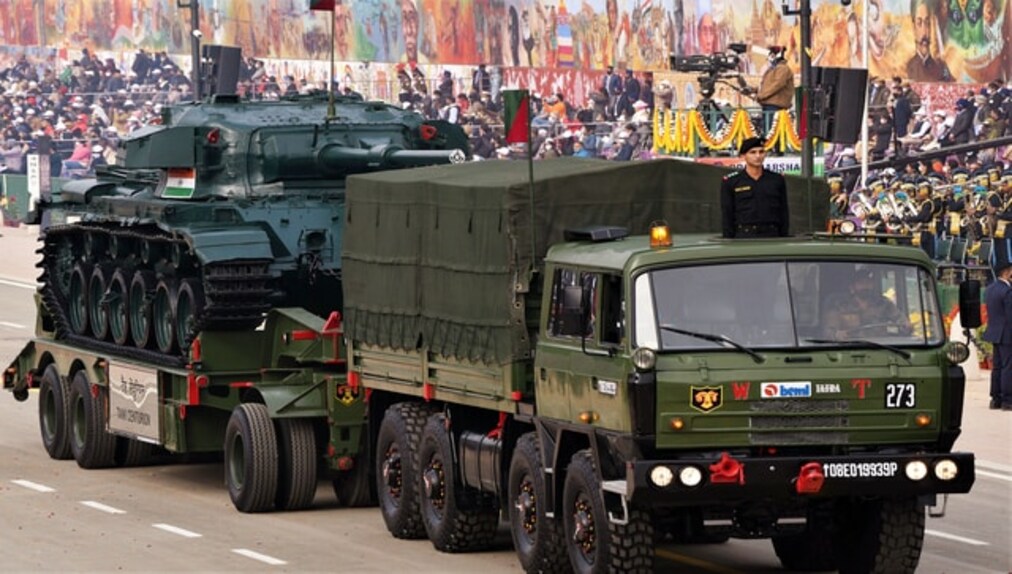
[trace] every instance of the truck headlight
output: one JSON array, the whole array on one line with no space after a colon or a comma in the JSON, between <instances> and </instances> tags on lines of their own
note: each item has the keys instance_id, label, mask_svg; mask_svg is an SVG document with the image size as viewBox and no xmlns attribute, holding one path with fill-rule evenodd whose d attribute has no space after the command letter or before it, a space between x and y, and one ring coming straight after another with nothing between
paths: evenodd
<instances>
[{"instance_id":1,"label":"truck headlight","mask_svg":"<svg viewBox=\"0 0 1012 574\"><path fill-rule=\"evenodd\" d=\"M955 479L957 476L959 471L958 466L952 459L942 459L935 464L934 469L934 473L937 478L944 481L949 481Z\"/></svg>"},{"instance_id":2,"label":"truck headlight","mask_svg":"<svg viewBox=\"0 0 1012 574\"><path fill-rule=\"evenodd\" d=\"M969 358L970 352L968 347L965 343L958 341L951 341L946 350L949 361L954 364L959 364L965 361Z\"/></svg>"},{"instance_id":3,"label":"truck headlight","mask_svg":"<svg viewBox=\"0 0 1012 574\"><path fill-rule=\"evenodd\" d=\"M650 478L654 485L663 488L669 486L673 480L674 475L671 469L666 466L661 465L653 468L650 472Z\"/></svg>"},{"instance_id":4,"label":"truck headlight","mask_svg":"<svg viewBox=\"0 0 1012 574\"><path fill-rule=\"evenodd\" d=\"M651 349L645 347L641 347L634 350L631 357L635 368L639 371L648 371L654 368L656 364L656 353Z\"/></svg>"},{"instance_id":5,"label":"truck headlight","mask_svg":"<svg viewBox=\"0 0 1012 574\"><path fill-rule=\"evenodd\" d=\"M688 487L693 487L698 485L702 480L702 473L696 466L686 466L679 471L679 479L682 484Z\"/></svg>"},{"instance_id":6,"label":"truck headlight","mask_svg":"<svg viewBox=\"0 0 1012 574\"><path fill-rule=\"evenodd\" d=\"M915 481L919 481L925 478L928 472L927 465L922 461L912 461L907 463L905 467L905 473L908 479Z\"/></svg>"}]
</instances>

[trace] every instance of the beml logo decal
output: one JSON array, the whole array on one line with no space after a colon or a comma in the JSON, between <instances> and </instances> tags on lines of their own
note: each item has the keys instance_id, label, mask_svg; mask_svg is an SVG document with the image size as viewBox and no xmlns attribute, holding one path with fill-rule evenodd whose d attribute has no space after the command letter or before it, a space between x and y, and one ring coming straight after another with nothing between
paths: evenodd
<instances>
[{"instance_id":1,"label":"beml logo decal","mask_svg":"<svg viewBox=\"0 0 1012 574\"><path fill-rule=\"evenodd\" d=\"M776 398L806 398L812 396L812 389L811 382L804 381L802 382L767 382L761 384L761 389L760 396L765 399Z\"/></svg>"},{"instance_id":2,"label":"beml logo decal","mask_svg":"<svg viewBox=\"0 0 1012 574\"><path fill-rule=\"evenodd\" d=\"M733 397L735 401L742 400L747 400L749 395L750 387L750 381L744 381L742 382L732 382Z\"/></svg>"},{"instance_id":3,"label":"beml logo decal","mask_svg":"<svg viewBox=\"0 0 1012 574\"><path fill-rule=\"evenodd\" d=\"M707 413L719 408L722 406L722 387L700 387L690 386L690 404L693 408L702 412Z\"/></svg>"}]
</instances>

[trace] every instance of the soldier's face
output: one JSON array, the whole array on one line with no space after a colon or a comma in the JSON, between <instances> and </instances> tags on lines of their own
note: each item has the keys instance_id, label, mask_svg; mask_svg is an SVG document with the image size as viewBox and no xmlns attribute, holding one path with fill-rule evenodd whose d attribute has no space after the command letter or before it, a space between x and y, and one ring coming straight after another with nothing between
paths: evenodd
<instances>
[{"instance_id":1,"label":"soldier's face","mask_svg":"<svg viewBox=\"0 0 1012 574\"><path fill-rule=\"evenodd\" d=\"M762 167L764 159L766 155L766 150L760 146L749 150L744 155L746 165L754 167Z\"/></svg>"}]
</instances>

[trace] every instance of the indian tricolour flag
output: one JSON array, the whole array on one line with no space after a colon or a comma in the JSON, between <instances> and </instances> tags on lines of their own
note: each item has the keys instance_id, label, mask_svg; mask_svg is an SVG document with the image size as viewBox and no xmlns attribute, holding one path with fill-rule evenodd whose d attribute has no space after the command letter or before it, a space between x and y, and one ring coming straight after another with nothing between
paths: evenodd
<instances>
[{"instance_id":1,"label":"indian tricolour flag","mask_svg":"<svg viewBox=\"0 0 1012 574\"><path fill-rule=\"evenodd\" d=\"M169 168L168 175L165 186L162 193L162 197L169 198L188 199L192 197L195 189L196 173L194 168Z\"/></svg>"}]
</instances>

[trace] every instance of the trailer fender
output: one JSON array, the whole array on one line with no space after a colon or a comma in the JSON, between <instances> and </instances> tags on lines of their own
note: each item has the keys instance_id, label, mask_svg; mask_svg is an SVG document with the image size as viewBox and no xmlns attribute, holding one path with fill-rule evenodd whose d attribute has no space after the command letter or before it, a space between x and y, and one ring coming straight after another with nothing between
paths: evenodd
<instances>
[{"instance_id":1,"label":"trailer fender","mask_svg":"<svg viewBox=\"0 0 1012 574\"><path fill-rule=\"evenodd\" d=\"M289 381L292 377L282 384L259 385L256 389L263 402L267 407L268 413L272 419L281 418L327 418L327 378L321 378L314 381L311 374L301 374L297 377L304 381Z\"/></svg>"}]
</instances>

